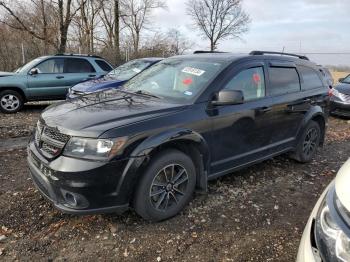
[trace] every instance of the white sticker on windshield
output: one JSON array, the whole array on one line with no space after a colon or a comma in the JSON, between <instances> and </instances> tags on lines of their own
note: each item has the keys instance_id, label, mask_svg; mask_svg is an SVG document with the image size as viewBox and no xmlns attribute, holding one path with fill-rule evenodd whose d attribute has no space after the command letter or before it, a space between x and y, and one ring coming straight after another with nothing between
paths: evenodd
<instances>
[{"instance_id":1,"label":"white sticker on windshield","mask_svg":"<svg viewBox=\"0 0 350 262\"><path fill-rule=\"evenodd\" d=\"M137 73L140 73L141 71L141 70L137 68L133 68L132 70Z\"/></svg>"},{"instance_id":2,"label":"white sticker on windshield","mask_svg":"<svg viewBox=\"0 0 350 262\"><path fill-rule=\"evenodd\" d=\"M192 96L193 93L189 91L185 91L184 94L190 96Z\"/></svg>"},{"instance_id":3,"label":"white sticker on windshield","mask_svg":"<svg viewBox=\"0 0 350 262\"><path fill-rule=\"evenodd\" d=\"M205 72L205 71L200 69L189 67L185 67L182 71L182 72L194 75L199 76L203 75Z\"/></svg>"}]
</instances>

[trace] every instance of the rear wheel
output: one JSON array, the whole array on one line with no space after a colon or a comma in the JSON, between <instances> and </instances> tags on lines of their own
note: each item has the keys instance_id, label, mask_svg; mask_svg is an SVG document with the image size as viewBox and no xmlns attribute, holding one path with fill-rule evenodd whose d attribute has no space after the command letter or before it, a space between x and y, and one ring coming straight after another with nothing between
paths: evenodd
<instances>
[{"instance_id":1,"label":"rear wheel","mask_svg":"<svg viewBox=\"0 0 350 262\"><path fill-rule=\"evenodd\" d=\"M296 151L291 155L293 159L294 159L300 162L305 163L310 162L315 155L319 146L321 138L321 131L320 127L318 123L314 121L310 121L310 122L304 131L297 146Z\"/></svg>"},{"instance_id":2,"label":"rear wheel","mask_svg":"<svg viewBox=\"0 0 350 262\"><path fill-rule=\"evenodd\" d=\"M0 93L0 108L1 112L6 113L15 113L19 111L23 106L24 100L22 96L18 92L11 90L5 90L1 92Z\"/></svg>"},{"instance_id":3,"label":"rear wheel","mask_svg":"<svg viewBox=\"0 0 350 262\"><path fill-rule=\"evenodd\" d=\"M172 217L179 213L188 203L191 199L195 188L196 178L195 167L190 157L177 150L165 150L156 155L147 168L141 179L136 191L133 204L136 212L146 220L159 221Z\"/></svg>"}]
</instances>

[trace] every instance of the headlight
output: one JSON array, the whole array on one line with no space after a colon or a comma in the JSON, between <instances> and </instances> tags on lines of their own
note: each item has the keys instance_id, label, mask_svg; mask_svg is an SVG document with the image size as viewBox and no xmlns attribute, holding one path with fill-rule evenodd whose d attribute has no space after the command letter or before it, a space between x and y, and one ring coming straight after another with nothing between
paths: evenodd
<instances>
[{"instance_id":1,"label":"headlight","mask_svg":"<svg viewBox=\"0 0 350 262\"><path fill-rule=\"evenodd\" d=\"M328 206L325 198L322 203L321 207L318 213L316 220L316 232L315 230L316 237L316 241L324 260L327 261L339 261L346 262L350 261L350 240L347 236L338 225L333 218Z\"/></svg>"},{"instance_id":2,"label":"headlight","mask_svg":"<svg viewBox=\"0 0 350 262\"><path fill-rule=\"evenodd\" d=\"M69 141L66 146L63 154L67 156L86 159L97 160L101 160L103 161L108 160L122 153L123 146L124 146L128 138L124 137L113 139L94 139L84 138L72 137Z\"/></svg>"}]
</instances>

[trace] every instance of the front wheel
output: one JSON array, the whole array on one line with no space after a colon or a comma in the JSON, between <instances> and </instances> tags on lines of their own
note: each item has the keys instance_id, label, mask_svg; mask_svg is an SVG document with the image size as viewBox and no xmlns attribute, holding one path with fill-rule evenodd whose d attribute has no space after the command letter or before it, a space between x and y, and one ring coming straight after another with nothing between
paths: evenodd
<instances>
[{"instance_id":1,"label":"front wheel","mask_svg":"<svg viewBox=\"0 0 350 262\"><path fill-rule=\"evenodd\" d=\"M23 106L24 100L23 102L23 98L18 92L11 90L7 90L0 92L0 108L1 112L9 114L18 112Z\"/></svg>"},{"instance_id":2,"label":"front wheel","mask_svg":"<svg viewBox=\"0 0 350 262\"><path fill-rule=\"evenodd\" d=\"M194 165L190 157L177 150L166 150L157 154L151 161L142 177L136 190L133 204L136 212L142 217L147 220L154 221L160 221L174 216L180 212L188 203L191 199L195 188L196 180L196 173Z\"/></svg>"},{"instance_id":3,"label":"front wheel","mask_svg":"<svg viewBox=\"0 0 350 262\"><path fill-rule=\"evenodd\" d=\"M296 151L291 155L293 159L294 159L302 163L306 163L310 162L315 155L319 146L321 138L321 131L320 127L318 123L314 121L310 121L310 122L304 131L297 146Z\"/></svg>"}]
</instances>

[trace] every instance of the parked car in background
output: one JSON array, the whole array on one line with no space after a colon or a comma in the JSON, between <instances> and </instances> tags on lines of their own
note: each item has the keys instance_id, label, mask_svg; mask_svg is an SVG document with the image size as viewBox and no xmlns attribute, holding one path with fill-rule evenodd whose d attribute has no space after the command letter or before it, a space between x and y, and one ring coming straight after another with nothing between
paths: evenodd
<instances>
[{"instance_id":1,"label":"parked car in background","mask_svg":"<svg viewBox=\"0 0 350 262\"><path fill-rule=\"evenodd\" d=\"M72 86L82 81L102 76L106 74L113 69L109 63L101 57L86 55L59 54L57 55L40 57L33 60L22 67L11 73L3 72L0 73L0 110L4 113L14 113L20 110L25 102L30 101L48 100L65 99L68 89Z\"/></svg>"},{"instance_id":2,"label":"parked car in background","mask_svg":"<svg viewBox=\"0 0 350 262\"><path fill-rule=\"evenodd\" d=\"M310 162L324 141L328 108L328 87L316 65L304 57L291 54L256 51L242 56L226 53L211 53L180 56L165 59L135 77L119 88L93 93L53 105L45 110L40 117L35 133L28 146L28 161L33 181L44 196L51 200L58 209L71 214L85 214L109 212L122 212L131 207L146 220L157 221L167 219L179 213L191 199L195 189L207 191L207 181L289 151L291 157L301 162Z\"/></svg>"},{"instance_id":3,"label":"parked car in background","mask_svg":"<svg viewBox=\"0 0 350 262\"><path fill-rule=\"evenodd\" d=\"M330 112L331 114L345 117L350 117L350 75L347 76L347 77L339 79L339 84L334 87L334 88L330 90L331 97L330 108Z\"/></svg>"},{"instance_id":4,"label":"parked car in background","mask_svg":"<svg viewBox=\"0 0 350 262\"><path fill-rule=\"evenodd\" d=\"M156 63L162 60L164 58L143 58L130 61L116 68L103 77L96 79L85 81L74 86L70 88L66 98L70 99L82 95L106 89L111 88L116 88L122 86L126 82Z\"/></svg>"},{"instance_id":5,"label":"parked car in background","mask_svg":"<svg viewBox=\"0 0 350 262\"><path fill-rule=\"evenodd\" d=\"M312 212L305 229L302 237L297 258L297 262L310 262L329 261L346 262L350 261L350 192L349 188L350 184L350 158L339 171L335 179L328 187L321 196Z\"/></svg>"}]
</instances>

